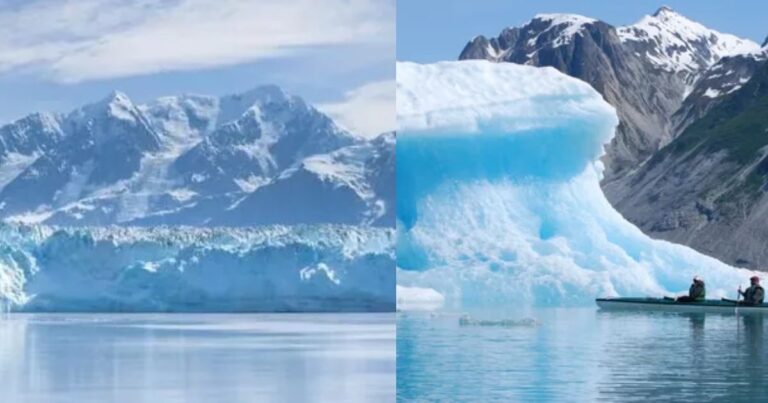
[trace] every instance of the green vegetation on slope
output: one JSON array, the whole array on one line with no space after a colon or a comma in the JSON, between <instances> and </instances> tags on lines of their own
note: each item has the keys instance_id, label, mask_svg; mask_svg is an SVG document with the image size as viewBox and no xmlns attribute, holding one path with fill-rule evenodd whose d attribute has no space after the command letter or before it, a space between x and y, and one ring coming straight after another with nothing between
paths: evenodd
<instances>
[{"instance_id":1,"label":"green vegetation on slope","mask_svg":"<svg viewBox=\"0 0 768 403\"><path fill-rule=\"evenodd\" d=\"M764 64L741 89L727 96L701 119L692 124L674 141L667 148L670 153L679 155L694 149L694 154L703 153L712 153L722 150L728 151L729 159L742 165L752 162L758 155L759 149L768 144L768 85L768 64Z\"/></svg>"},{"instance_id":2,"label":"green vegetation on slope","mask_svg":"<svg viewBox=\"0 0 768 403\"><path fill-rule=\"evenodd\" d=\"M709 155L722 151L726 151L727 159L741 168L753 163L761 156L761 149L768 144L768 63L764 63L755 73L748 83L734 93L728 95L702 118L690 125L682 134L654 156L650 163L655 164L670 156L687 154L686 161L703 154ZM756 194L763 185L768 174L768 161L761 161L745 179L745 193Z\"/></svg>"}]
</instances>

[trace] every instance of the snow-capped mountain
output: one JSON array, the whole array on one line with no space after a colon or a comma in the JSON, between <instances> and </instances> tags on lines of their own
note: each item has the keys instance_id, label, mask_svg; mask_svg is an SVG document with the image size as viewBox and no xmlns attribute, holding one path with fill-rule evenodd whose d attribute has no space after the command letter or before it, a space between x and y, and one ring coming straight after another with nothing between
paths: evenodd
<instances>
[{"instance_id":1,"label":"snow-capped mountain","mask_svg":"<svg viewBox=\"0 0 768 403\"><path fill-rule=\"evenodd\" d=\"M582 36L594 25L605 24L600 21L579 15L571 14L538 14L521 27L510 27L503 29L498 37L489 39L479 34L469 42L460 55L459 59L487 59L495 61L510 61L520 64L537 64L537 58L539 50L555 48L571 44L577 36Z\"/></svg>"},{"instance_id":2,"label":"snow-capped mountain","mask_svg":"<svg viewBox=\"0 0 768 403\"><path fill-rule=\"evenodd\" d=\"M667 7L663 7L630 26L616 27L598 20L571 14L539 14L522 26L505 28L497 38L476 37L467 44L460 55L460 59L487 59L492 61L555 67L560 71L588 82L611 104L617 108L620 120L618 131L607 151L606 164L606 181L620 180L635 167L677 136L679 123L672 117L680 108L686 97L694 91L699 80L721 59L742 54L761 54L761 47L754 42L710 29L687 18Z\"/></svg>"},{"instance_id":3,"label":"snow-capped mountain","mask_svg":"<svg viewBox=\"0 0 768 403\"><path fill-rule=\"evenodd\" d=\"M163 97L144 105L135 105L126 94L116 92L98 102L85 106L65 115L34 114L0 128L0 213L5 221L70 225L96 225L119 224L154 225L165 224L210 225L221 223L236 225L295 223L305 222L392 225L381 220L394 205L393 178L380 178L391 182L383 183L367 172L381 168L368 166L385 147L394 152L394 144L386 141L391 134L372 140L363 140L341 129L328 117L300 98L286 93L276 86L263 86L242 94L217 97L190 95ZM356 209L345 214L320 208L311 200L336 197L343 194ZM286 183L303 171L314 173L314 186L292 186L290 193L285 190ZM345 173L336 176L317 173L305 167L316 167L323 158L329 161L325 171ZM246 209L252 199L268 199L273 203L258 210ZM348 152L352 150L364 155L352 163L337 156ZM304 206L302 211L290 211L289 206Z\"/></svg>"},{"instance_id":4,"label":"snow-capped mountain","mask_svg":"<svg viewBox=\"0 0 768 403\"><path fill-rule=\"evenodd\" d=\"M643 58L659 69L674 73L679 73L691 84L696 81L698 75L724 57L742 54L761 53L761 46L754 42L710 29L676 12L667 6L662 6L654 14L645 16L633 25L615 27L615 31L621 41L631 48L634 54ZM504 29L499 37L488 39L482 36L475 37L463 51L459 59L483 58L537 65L536 57L539 50L549 48L555 48L573 43L577 37L588 36L595 25L609 25L601 21L576 14L538 14L520 28L512 27Z\"/></svg>"},{"instance_id":5,"label":"snow-capped mountain","mask_svg":"<svg viewBox=\"0 0 768 403\"><path fill-rule=\"evenodd\" d=\"M698 75L724 57L760 51L760 46L755 42L715 31L685 17L666 6L662 6L652 15L644 17L633 25L618 27L617 31L622 41L629 44L653 64L663 70L683 74L687 83L694 83L697 79Z\"/></svg>"},{"instance_id":6,"label":"snow-capped mountain","mask_svg":"<svg viewBox=\"0 0 768 403\"><path fill-rule=\"evenodd\" d=\"M308 156L329 152L353 143L355 138L337 127L332 120L296 97L289 97L275 87L267 87L240 96L223 98L216 129L174 162L173 169L180 173L187 188L197 192L205 192L211 190L228 192L240 190L250 192L264 184L271 178ZM225 120L235 116L234 120Z\"/></svg>"}]
</instances>

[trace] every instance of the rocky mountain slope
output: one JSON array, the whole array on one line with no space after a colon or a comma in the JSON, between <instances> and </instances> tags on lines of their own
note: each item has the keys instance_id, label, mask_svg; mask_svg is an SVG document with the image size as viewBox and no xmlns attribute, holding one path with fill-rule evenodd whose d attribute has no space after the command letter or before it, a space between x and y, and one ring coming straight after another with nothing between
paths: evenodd
<instances>
[{"instance_id":1,"label":"rocky mountain slope","mask_svg":"<svg viewBox=\"0 0 768 403\"><path fill-rule=\"evenodd\" d=\"M393 226L394 178L386 173L394 168L394 133L389 133L372 140L364 140L340 128L328 117L298 97L287 94L276 86L264 86L242 94L220 97L185 95L161 98L146 105L135 105L126 94L116 92L104 99L64 115L37 113L0 127L0 216L6 221L63 225L237 225L308 223L337 223ZM348 209L330 208L343 203Z\"/></svg>"},{"instance_id":2,"label":"rocky mountain slope","mask_svg":"<svg viewBox=\"0 0 768 403\"><path fill-rule=\"evenodd\" d=\"M768 259L764 246L768 240L768 231L761 228L768 218L768 207L765 200L767 162L763 162L768 129L764 116L768 116L764 97L768 52L768 40L762 45L709 29L663 6L655 13L630 26L615 27L600 21L573 15L539 15L520 28L507 28L496 38L475 37L463 50L460 59L484 58L494 61L549 66L590 83L617 109L620 120L616 138L607 148L607 170L602 185L608 199L628 219L652 236L685 244L731 264L753 268L763 268Z\"/></svg>"},{"instance_id":3,"label":"rocky mountain slope","mask_svg":"<svg viewBox=\"0 0 768 403\"><path fill-rule=\"evenodd\" d=\"M674 141L660 151L628 177L625 186L615 189L614 205L630 220L656 237L690 245L699 250L736 265L765 269L768 262L768 250L765 246L768 239L768 145L768 63L763 62L748 81L739 89L723 96L699 119L690 124Z\"/></svg>"},{"instance_id":4,"label":"rocky mountain slope","mask_svg":"<svg viewBox=\"0 0 768 403\"><path fill-rule=\"evenodd\" d=\"M631 26L616 27L600 21L576 15L562 14L540 14L521 27L505 28L497 38L476 37L466 45L458 58L463 59L481 58L495 61L554 67L567 74L590 83L611 104L616 107L620 120L618 131L607 151L606 164L606 181L619 180L629 172L676 136L676 122L672 118L705 71L724 57L751 52L757 53L760 49L756 43L712 30L686 18L667 7L663 7Z\"/></svg>"}]
</instances>

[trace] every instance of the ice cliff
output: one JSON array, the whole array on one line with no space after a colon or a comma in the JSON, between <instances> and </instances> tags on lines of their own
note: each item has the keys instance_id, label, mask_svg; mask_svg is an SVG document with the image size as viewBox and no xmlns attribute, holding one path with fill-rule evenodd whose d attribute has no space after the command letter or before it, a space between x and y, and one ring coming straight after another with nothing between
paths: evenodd
<instances>
[{"instance_id":1,"label":"ice cliff","mask_svg":"<svg viewBox=\"0 0 768 403\"><path fill-rule=\"evenodd\" d=\"M306 226L273 226L254 228L128 227L64 228L2 224L0 228L0 299L14 311L204 312L315 311L392 311L395 303L394 230L336 225Z\"/></svg>"}]
</instances>

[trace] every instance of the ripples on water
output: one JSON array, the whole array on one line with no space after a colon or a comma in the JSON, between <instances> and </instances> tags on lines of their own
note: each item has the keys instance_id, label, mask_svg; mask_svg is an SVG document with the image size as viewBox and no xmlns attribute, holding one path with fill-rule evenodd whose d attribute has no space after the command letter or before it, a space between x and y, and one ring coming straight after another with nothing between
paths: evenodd
<instances>
[{"instance_id":1,"label":"ripples on water","mask_svg":"<svg viewBox=\"0 0 768 403\"><path fill-rule=\"evenodd\" d=\"M278 402L327 401L332 402L393 401L395 390L395 333L394 314L236 315L96 315L83 314L53 315L31 315L13 314L0 322L0 402L39 403L141 402L164 403L187 402Z\"/></svg>"},{"instance_id":2,"label":"ripples on water","mask_svg":"<svg viewBox=\"0 0 768 403\"><path fill-rule=\"evenodd\" d=\"M487 326L459 326L460 315L398 313L397 366L397 391L398 401L621 401L768 401L768 349L764 340L766 319L761 315L747 316L707 314L621 313L602 312L591 308L533 310L513 319L534 318L540 325L511 327ZM499 319L497 314L484 312L472 316Z\"/></svg>"}]
</instances>

